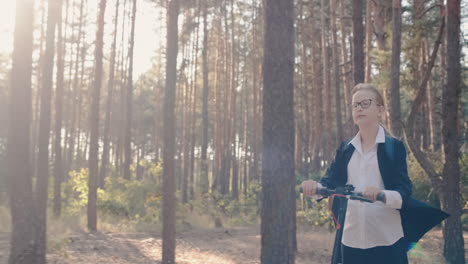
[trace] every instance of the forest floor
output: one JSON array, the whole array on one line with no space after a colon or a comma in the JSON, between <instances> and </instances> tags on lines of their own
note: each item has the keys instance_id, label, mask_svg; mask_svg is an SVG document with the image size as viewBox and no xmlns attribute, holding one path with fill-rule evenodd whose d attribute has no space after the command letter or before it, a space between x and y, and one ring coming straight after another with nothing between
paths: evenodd
<instances>
[{"instance_id":1,"label":"forest floor","mask_svg":"<svg viewBox=\"0 0 468 264\"><path fill-rule=\"evenodd\" d=\"M103 231L92 233L81 230L75 230L64 234L58 234L49 239L48 245L49 251L47 258L49 264L89 264L100 263L123 264L150 263L154 264L161 263L161 252L162 242L160 234L138 233L130 233ZM260 230L258 226L240 228L230 228L212 229L193 227L177 233L176 262L180 264L259 264L260 246ZM298 252L295 264L312 264L329 263L334 235L324 228L312 227L298 227ZM442 248L442 235L441 230L435 229L428 233L409 254L411 264L440 264L445 262L441 259ZM7 263L7 259L9 247L9 233L0 231L0 263ZM465 232L465 245L468 241L468 234Z\"/></svg>"}]
</instances>

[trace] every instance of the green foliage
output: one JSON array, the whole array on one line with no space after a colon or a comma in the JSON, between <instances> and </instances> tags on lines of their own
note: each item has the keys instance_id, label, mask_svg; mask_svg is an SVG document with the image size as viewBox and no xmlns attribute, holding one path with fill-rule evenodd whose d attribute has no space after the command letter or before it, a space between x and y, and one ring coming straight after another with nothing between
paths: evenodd
<instances>
[{"instance_id":1,"label":"green foliage","mask_svg":"<svg viewBox=\"0 0 468 264\"><path fill-rule=\"evenodd\" d=\"M229 225L234 225L251 224L255 223L259 214L260 204L261 186L259 182L253 181L248 186L246 194L241 193L238 200L233 199L231 195L223 195L217 192L208 193L201 195L191 202L197 213L210 216L213 221L216 221L223 218Z\"/></svg>"},{"instance_id":2,"label":"green foliage","mask_svg":"<svg viewBox=\"0 0 468 264\"><path fill-rule=\"evenodd\" d=\"M440 206L438 198L436 193L427 174L425 172L421 167L413 155L409 153L408 158L408 164L407 162L409 176L413 183L413 196L417 199L427 202L436 207ZM427 152L428 157L434 167L438 172L442 171L442 167L441 154L440 152L431 153Z\"/></svg>"},{"instance_id":3,"label":"green foliage","mask_svg":"<svg viewBox=\"0 0 468 264\"><path fill-rule=\"evenodd\" d=\"M155 222L159 221L159 211L161 206L162 194L160 186L147 178L140 180L128 180L121 178L111 177L106 179L106 190L100 190L98 197L98 208L105 214L120 218L124 217L128 219Z\"/></svg>"},{"instance_id":4,"label":"green foliage","mask_svg":"<svg viewBox=\"0 0 468 264\"><path fill-rule=\"evenodd\" d=\"M135 223L143 222L155 224L154 223L160 222L160 212L162 197L161 187L155 182L154 177L160 177L162 170L161 164L141 164L147 167L149 174L153 177L144 177L140 180L127 180L116 176L106 178L105 189L98 189L98 195L97 206L101 216L107 219L126 220ZM88 169L82 169L79 171L71 171L69 180L63 184L64 210L66 215L78 216L83 212L87 205L88 197Z\"/></svg>"},{"instance_id":5,"label":"green foliage","mask_svg":"<svg viewBox=\"0 0 468 264\"><path fill-rule=\"evenodd\" d=\"M331 213L328 208L328 203L326 200L318 202L309 198L305 198L306 200L305 204L310 207L305 210L298 210L297 215L297 223L325 227L332 231L334 225ZM300 203L299 203L297 208L300 208Z\"/></svg>"},{"instance_id":6,"label":"green foliage","mask_svg":"<svg viewBox=\"0 0 468 264\"><path fill-rule=\"evenodd\" d=\"M64 209L64 213L68 215L78 216L85 208L87 204L88 198L88 178L89 172L87 168L83 168L78 171L69 171L69 180L63 183L62 188L62 195L65 205Z\"/></svg>"}]
</instances>

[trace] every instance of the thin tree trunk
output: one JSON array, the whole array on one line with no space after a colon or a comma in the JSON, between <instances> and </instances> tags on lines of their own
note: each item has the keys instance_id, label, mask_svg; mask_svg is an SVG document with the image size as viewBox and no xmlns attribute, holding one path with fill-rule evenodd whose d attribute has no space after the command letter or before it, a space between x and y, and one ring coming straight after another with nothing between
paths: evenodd
<instances>
[{"instance_id":1,"label":"thin tree trunk","mask_svg":"<svg viewBox=\"0 0 468 264\"><path fill-rule=\"evenodd\" d=\"M64 47L62 31L62 20L61 9L60 12L57 23L58 27L57 36L57 64L56 89L55 108L56 106L55 115L55 145L54 184L54 190L53 213L56 218L60 217L61 213L61 186L64 174L62 152L62 128L63 112L64 90Z\"/></svg>"},{"instance_id":2,"label":"thin tree trunk","mask_svg":"<svg viewBox=\"0 0 468 264\"><path fill-rule=\"evenodd\" d=\"M401 36L401 27L402 19L401 15L402 11L401 4L401 0L393 0L392 25L393 25L392 44L391 67L391 80L389 92L389 107L391 130L394 136L401 137L402 133L402 127L400 122L401 118L400 101L400 70Z\"/></svg>"},{"instance_id":3,"label":"thin tree trunk","mask_svg":"<svg viewBox=\"0 0 468 264\"><path fill-rule=\"evenodd\" d=\"M234 5L234 1L232 0L230 2L231 32L230 36L231 41L230 60L230 89L231 93L230 112L230 117L229 124L230 128L228 132L229 145L232 146L229 151L228 160L230 160L232 168L231 186L231 190L233 198L237 200L239 196L238 185L238 162L236 154L237 145L236 134L236 115L237 93L237 88L236 67L237 63L236 62L235 57L237 57L236 51L235 34L235 26Z\"/></svg>"},{"instance_id":4,"label":"thin tree trunk","mask_svg":"<svg viewBox=\"0 0 468 264\"><path fill-rule=\"evenodd\" d=\"M353 6L353 63L354 85L364 82L364 38L363 17L362 13L363 7L363 0L352 0Z\"/></svg>"},{"instance_id":5,"label":"thin tree trunk","mask_svg":"<svg viewBox=\"0 0 468 264\"><path fill-rule=\"evenodd\" d=\"M109 137L110 128L112 111L113 93L114 90L115 66L116 48L117 34L119 15L119 7L120 1L118 0L116 2L114 20L114 29L109 66L109 77L107 87L107 98L105 119L103 137L104 135L103 144L103 148L101 164L100 172L99 177L99 187L103 189L105 181L107 167L109 163L110 140Z\"/></svg>"},{"instance_id":6,"label":"thin tree trunk","mask_svg":"<svg viewBox=\"0 0 468 264\"><path fill-rule=\"evenodd\" d=\"M208 136L209 116L208 99L209 95L208 62L208 58L207 54L208 50L208 27L207 23L208 5L207 1L203 1L203 48L202 52L203 68L203 80L202 103L202 135L201 158L200 188L201 193L207 193L209 188L208 167L207 151L208 145Z\"/></svg>"},{"instance_id":7,"label":"thin tree trunk","mask_svg":"<svg viewBox=\"0 0 468 264\"><path fill-rule=\"evenodd\" d=\"M331 125L332 121L331 112L331 92L329 63L328 48L328 24L326 18L326 13L325 0L321 0L321 28L322 62L322 73L323 89L325 93L323 98L323 102L325 102L325 107L326 111L323 111L325 119L324 127L325 131L331 131ZM325 133L323 139L324 141L323 146L325 151L324 155L327 160L332 153L332 133Z\"/></svg>"},{"instance_id":8,"label":"thin tree trunk","mask_svg":"<svg viewBox=\"0 0 468 264\"><path fill-rule=\"evenodd\" d=\"M38 143L37 168L37 180L35 193L37 218L36 227L37 236L36 247L36 263L46 263L47 233L47 206L49 178L49 148L51 124L51 106L53 79L53 73L55 46L55 28L58 20L58 16L61 15L61 0L49 0L48 6L47 31L46 48L43 60L43 68L41 96L41 106Z\"/></svg>"},{"instance_id":9,"label":"thin tree trunk","mask_svg":"<svg viewBox=\"0 0 468 264\"><path fill-rule=\"evenodd\" d=\"M96 205L97 201L98 169L99 130L99 106L102 81L103 61L103 45L104 23L104 18L106 6L106 0L101 0L98 9L99 11L97 19L96 43L95 50L95 68L93 88L90 99L91 103L90 120L89 163L88 199L87 212L87 226L90 231L97 231L97 212Z\"/></svg>"},{"instance_id":10,"label":"thin tree trunk","mask_svg":"<svg viewBox=\"0 0 468 264\"><path fill-rule=\"evenodd\" d=\"M36 237L34 226L36 220L34 212L32 186L32 175L30 154L31 118L32 114L31 103L31 84L33 37L33 16L34 12L32 1L28 0L17 0L12 60L11 83L9 95L9 115L6 154L6 172L9 194L12 229L10 240L9 264L24 264L35 263L35 256L34 252Z\"/></svg>"},{"instance_id":11,"label":"thin tree trunk","mask_svg":"<svg viewBox=\"0 0 468 264\"><path fill-rule=\"evenodd\" d=\"M190 156L189 182L188 189L188 195L190 200L194 198L195 174L195 157L196 135L196 130L197 116L196 112L197 106L197 94L198 72L199 36L200 20L200 16L201 6L198 0L197 7L197 26L195 31L196 37L195 44L194 53L192 57L194 61L193 70L193 79L192 83L193 87L193 100L191 120L191 126L190 133L191 137Z\"/></svg>"},{"instance_id":12,"label":"thin tree trunk","mask_svg":"<svg viewBox=\"0 0 468 264\"><path fill-rule=\"evenodd\" d=\"M175 192L175 175L174 171L175 165L174 161L175 147L175 114L174 116L177 72L178 32L177 26L179 13L179 0L172 0L168 3L167 18L167 44L166 77L164 105L164 136L163 159L163 205L162 211L163 215L162 248L162 264L175 264L175 213L176 209Z\"/></svg>"},{"instance_id":13,"label":"thin tree trunk","mask_svg":"<svg viewBox=\"0 0 468 264\"><path fill-rule=\"evenodd\" d=\"M345 105L348 106L351 104L351 92L353 85L353 78L350 77L353 71L351 62L348 62L348 52L346 43L346 39L348 32L346 29L346 24L344 18L345 14L344 10L345 0L340 0L340 15L341 19L340 23L341 39L341 52L343 64L342 70L344 91ZM352 111L351 107L346 107L346 112L345 110L346 116L345 120L346 125L345 138L351 137L353 134L355 126L354 126L352 118Z\"/></svg>"},{"instance_id":14,"label":"thin tree trunk","mask_svg":"<svg viewBox=\"0 0 468 264\"><path fill-rule=\"evenodd\" d=\"M372 1L366 1L366 63L365 82L367 83L371 83L371 72L372 62L371 58L372 44L372 24L373 26L372 19Z\"/></svg>"},{"instance_id":15,"label":"thin tree trunk","mask_svg":"<svg viewBox=\"0 0 468 264\"><path fill-rule=\"evenodd\" d=\"M129 43L129 50L128 57L129 61L127 86L126 95L126 114L125 121L124 156L124 179L131 179L130 165L132 164L131 135L132 120L133 96L133 61L135 28L136 10L137 0L133 0L132 10L131 27L131 33Z\"/></svg>"},{"instance_id":16,"label":"thin tree trunk","mask_svg":"<svg viewBox=\"0 0 468 264\"><path fill-rule=\"evenodd\" d=\"M335 146L339 145L344 139L343 131L342 116L342 112L341 107L342 105L340 91L340 82L338 65L339 65L338 47L337 34L337 30L335 13L337 0L330 0L330 14L331 24L332 46L332 70L334 83L333 84L335 91L336 118L337 134L336 138L338 142L335 142Z\"/></svg>"}]
</instances>

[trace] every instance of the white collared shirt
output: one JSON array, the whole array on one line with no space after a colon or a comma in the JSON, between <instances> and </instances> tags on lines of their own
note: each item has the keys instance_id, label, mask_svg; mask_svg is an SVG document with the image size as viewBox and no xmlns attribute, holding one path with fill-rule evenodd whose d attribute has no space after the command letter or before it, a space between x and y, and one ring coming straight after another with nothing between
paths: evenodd
<instances>
[{"instance_id":1,"label":"white collared shirt","mask_svg":"<svg viewBox=\"0 0 468 264\"><path fill-rule=\"evenodd\" d=\"M403 231L401 222L400 213L397 209L401 209L402 201L401 195L396 191L385 190L386 204L380 202L370 203L353 200L349 200L346 215L342 239L342 243L349 247L364 249L380 246L388 246L393 244L403 236ZM382 190L385 189L378 165L377 152L378 143L385 143L385 135L383 127L379 127L374 146L364 153L362 149L360 132L348 143L353 145L356 148L347 166L348 180L347 184L351 184L356 188L355 191L364 191L366 187L376 187Z\"/></svg>"}]
</instances>

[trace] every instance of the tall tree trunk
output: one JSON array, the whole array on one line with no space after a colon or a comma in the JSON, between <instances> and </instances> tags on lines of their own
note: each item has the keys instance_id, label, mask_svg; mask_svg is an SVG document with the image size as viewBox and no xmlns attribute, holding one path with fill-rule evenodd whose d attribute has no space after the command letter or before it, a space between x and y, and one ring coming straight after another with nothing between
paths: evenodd
<instances>
[{"instance_id":1,"label":"tall tree trunk","mask_svg":"<svg viewBox=\"0 0 468 264\"><path fill-rule=\"evenodd\" d=\"M61 0L49 0L48 4L46 49L42 63L43 63L42 88L41 91L41 106L38 143L37 168L37 180L35 193L37 218L36 229L37 234L36 263L46 263L47 231L47 207L49 175L49 149L51 122L51 103L53 79L54 54L55 50L55 28L58 20L58 16L61 15Z\"/></svg>"},{"instance_id":2,"label":"tall tree trunk","mask_svg":"<svg viewBox=\"0 0 468 264\"><path fill-rule=\"evenodd\" d=\"M64 174L62 152L62 126L63 114L64 88L64 47L62 31L62 19L61 10L60 10L57 23L58 27L57 34L57 63L56 61L57 68L56 85L55 116L55 147L54 152L55 152L54 177L54 189L53 212L55 217L60 217L61 213L61 184L64 178Z\"/></svg>"},{"instance_id":3,"label":"tall tree trunk","mask_svg":"<svg viewBox=\"0 0 468 264\"><path fill-rule=\"evenodd\" d=\"M352 0L353 5L352 7L353 13L352 17L353 25L353 63L354 85L364 82L364 38L363 17L362 13L363 7L363 0Z\"/></svg>"},{"instance_id":4,"label":"tall tree trunk","mask_svg":"<svg viewBox=\"0 0 468 264\"><path fill-rule=\"evenodd\" d=\"M321 28L322 62L322 73L323 89L325 93L324 97L323 102L325 102L325 109L324 113L325 121L324 127L325 131L332 132L331 101L331 92L329 62L328 49L328 38L327 36L329 32L328 28L328 24L326 18L326 14L327 14L325 5L326 1L325 0L321 0ZM324 133L323 135L324 145L323 143L324 151L324 155L327 160L332 153L332 133Z\"/></svg>"},{"instance_id":5,"label":"tall tree trunk","mask_svg":"<svg viewBox=\"0 0 468 264\"><path fill-rule=\"evenodd\" d=\"M337 35L337 30L335 12L337 7L336 6L337 0L330 0L330 14L331 24L332 46L332 66L333 78L334 82L333 85L335 89L335 96L336 114L335 119L336 117L337 135L337 142L335 142L335 146L339 145L344 139L343 131L342 116L342 112L341 107L343 104L341 98L340 91L339 66L338 46Z\"/></svg>"},{"instance_id":6,"label":"tall tree trunk","mask_svg":"<svg viewBox=\"0 0 468 264\"><path fill-rule=\"evenodd\" d=\"M112 111L112 107L114 86L115 70L116 46L118 25L119 15L119 8L120 0L116 1L114 20L114 29L109 66L109 77L107 87L107 95L106 110L104 128L103 137L104 135L103 144L103 150L102 155L101 166L99 174L99 187L104 188L107 167L109 163L110 147L110 141L109 136L110 128Z\"/></svg>"},{"instance_id":7,"label":"tall tree trunk","mask_svg":"<svg viewBox=\"0 0 468 264\"><path fill-rule=\"evenodd\" d=\"M164 107L164 136L163 159L163 206L162 210L163 216L163 227L162 236L163 240L162 251L162 264L175 264L175 213L176 209L175 190L175 175L174 171L175 165L174 161L175 147L175 117L174 113L175 107L175 101L177 73L178 33L178 20L180 4L178 0L172 0L168 3L167 18L167 41L166 77Z\"/></svg>"},{"instance_id":8,"label":"tall tree trunk","mask_svg":"<svg viewBox=\"0 0 468 264\"><path fill-rule=\"evenodd\" d=\"M129 61L126 99L126 106L125 129L124 154L125 158L124 163L124 179L130 179L131 177L130 166L132 162L131 139L132 116L133 92L133 62L134 44L135 26L136 14L136 10L137 0L133 0L132 10L131 27L131 33L129 43L129 50L128 57Z\"/></svg>"},{"instance_id":9,"label":"tall tree trunk","mask_svg":"<svg viewBox=\"0 0 468 264\"><path fill-rule=\"evenodd\" d=\"M373 7L372 1L366 1L366 62L365 82L367 83L371 83L371 74L372 62L371 58L372 44L373 25L372 20L372 5Z\"/></svg>"},{"instance_id":10,"label":"tall tree trunk","mask_svg":"<svg viewBox=\"0 0 468 264\"><path fill-rule=\"evenodd\" d=\"M313 85L312 90L312 98L313 102L312 107L313 120L311 123L311 129L313 137L310 141L311 141L312 162L312 167L315 172L320 170L321 159L319 153L321 145L321 140L324 129L320 124L324 122L322 93L323 93L322 85ZM320 55L319 49L320 39L318 38L312 38L311 45L311 57L312 79L314 80L313 84L320 84L322 81L319 68ZM311 24L311 29L312 35L315 34L316 29L316 25L313 20ZM314 6L311 1L311 12L314 13Z\"/></svg>"},{"instance_id":11,"label":"tall tree trunk","mask_svg":"<svg viewBox=\"0 0 468 264\"><path fill-rule=\"evenodd\" d=\"M99 11L97 18L96 44L95 49L95 68L93 88L90 99L91 103L90 120L90 134L89 161L88 159L89 167L88 195L87 216L87 226L90 231L97 231L97 208L96 210L98 179L98 161L99 139L99 109L102 80L103 62L103 44L104 22L104 18L106 6L106 0L100 0L98 9Z\"/></svg>"},{"instance_id":12,"label":"tall tree trunk","mask_svg":"<svg viewBox=\"0 0 468 264\"><path fill-rule=\"evenodd\" d=\"M207 151L208 145L208 133L209 119L208 98L209 94L208 63L208 58L207 54L208 50L208 27L207 23L208 7L208 3L205 1L203 1L203 45L202 56L203 64L202 68L203 74L203 80L202 103L202 135L201 158L200 188L201 193L207 193L209 188L208 167Z\"/></svg>"},{"instance_id":13,"label":"tall tree trunk","mask_svg":"<svg viewBox=\"0 0 468 264\"><path fill-rule=\"evenodd\" d=\"M261 262L271 264L293 264L295 258L293 224L295 212L294 177L294 114L293 107L294 65L294 1L280 1L266 0L265 5L265 42L264 46L263 79L264 83L263 96L263 158L262 165L263 169L262 184L261 235Z\"/></svg>"},{"instance_id":14,"label":"tall tree trunk","mask_svg":"<svg viewBox=\"0 0 468 264\"><path fill-rule=\"evenodd\" d=\"M252 23L253 27L252 32L253 45L254 56L252 56L252 71L253 101L253 139L251 144L253 147L253 163L251 167L250 175L251 175L250 179L257 182L260 178L259 165L259 155L260 138L261 118L260 114L259 107L261 101L260 90L260 84L258 80L260 65L259 60L255 53L258 52L260 53L259 42L259 35L256 24L258 24L260 11L258 11L256 0L252 0Z\"/></svg>"},{"instance_id":15,"label":"tall tree trunk","mask_svg":"<svg viewBox=\"0 0 468 264\"><path fill-rule=\"evenodd\" d=\"M352 100L351 91L353 87L354 80L351 76L353 69L351 61L348 61L348 52L346 42L346 38L348 34L346 27L345 19L341 19L340 18L341 44L341 52L343 63L342 71L343 77L344 95L345 101L345 105L348 106L350 105ZM347 107L345 113L346 111L346 125L345 138L351 137L355 129L352 118L352 109L349 107ZM340 0L340 17L343 18L345 15L345 0Z\"/></svg>"},{"instance_id":16,"label":"tall tree trunk","mask_svg":"<svg viewBox=\"0 0 468 264\"><path fill-rule=\"evenodd\" d=\"M13 52L12 57L11 85L9 95L9 115L6 154L6 170L11 214L12 230L10 241L9 264L24 264L35 263L35 247L36 235L34 227L36 221L34 212L32 186L32 175L30 155L31 110L31 84L33 37L33 16L34 12L33 1L29 0L16 0L16 11Z\"/></svg>"},{"instance_id":17,"label":"tall tree trunk","mask_svg":"<svg viewBox=\"0 0 468 264\"><path fill-rule=\"evenodd\" d=\"M401 15L402 11L401 4L401 0L393 0L392 24L393 24L392 44L391 67L391 82L389 92L389 107L391 130L394 135L399 138L402 134L401 118L400 101L400 70L401 36L401 27L402 19Z\"/></svg>"},{"instance_id":18,"label":"tall tree trunk","mask_svg":"<svg viewBox=\"0 0 468 264\"><path fill-rule=\"evenodd\" d=\"M234 2L235 1L231 0L230 3L231 32L230 37L231 42L230 53L230 89L231 93L230 112L230 117L229 124L230 128L228 132L229 144L230 148L228 158L230 160L232 169L231 186L231 190L233 198L237 200L239 195L238 188L238 165L237 154L236 150L238 145L236 138L236 121L237 112L236 114L237 94L237 85L236 70L237 62L235 58L237 57L236 51L235 34L236 34L235 29Z\"/></svg>"},{"instance_id":19,"label":"tall tree trunk","mask_svg":"<svg viewBox=\"0 0 468 264\"><path fill-rule=\"evenodd\" d=\"M460 45L460 26L461 18L460 9L461 5L460 0L447 0L446 10L447 14L447 85L444 87L442 100L443 110L442 127L444 159L444 166L443 173L444 183L443 192L441 196L442 208L452 216L447 219L443 227L444 245L444 256L448 263L453 264L465 263L463 231L461 221L462 206L461 201L460 185L459 144L458 107L460 103L461 84L461 65L460 60L461 56Z\"/></svg>"},{"instance_id":20,"label":"tall tree trunk","mask_svg":"<svg viewBox=\"0 0 468 264\"><path fill-rule=\"evenodd\" d=\"M81 48L82 33L82 29L84 22L84 0L81 0L80 5L80 10L78 32L78 36L76 42L76 55L74 63L74 67L73 88L71 99L72 109L72 115L70 127L70 143L68 148L67 161L67 169L69 170L74 169L75 159L75 152L77 152L77 139L79 139L79 134L76 132L78 131L81 105L81 89L78 87L79 83L79 74L80 60L83 66L83 61L85 57L85 52Z\"/></svg>"},{"instance_id":21,"label":"tall tree trunk","mask_svg":"<svg viewBox=\"0 0 468 264\"><path fill-rule=\"evenodd\" d=\"M199 40L201 4L197 0L197 10L196 15L197 19L195 33L195 44L194 53L192 57L194 61L193 70L193 78L192 82L193 90L193 99L191 121L190 137L191 136L190 143L191 141L190 150L190 161L189 178L188 193L189 199L193 199L195 194L194 195L195 177L195 160L196 132L197 114L197 108L198 76Z\"/></svg>"}]
</instances>

